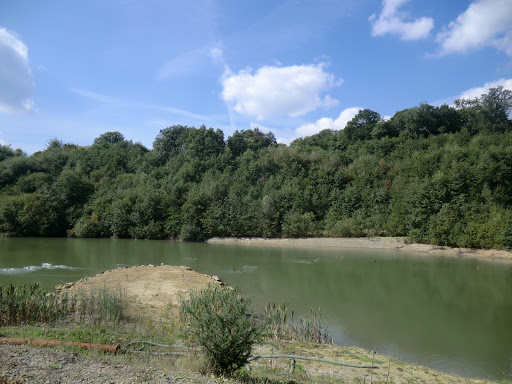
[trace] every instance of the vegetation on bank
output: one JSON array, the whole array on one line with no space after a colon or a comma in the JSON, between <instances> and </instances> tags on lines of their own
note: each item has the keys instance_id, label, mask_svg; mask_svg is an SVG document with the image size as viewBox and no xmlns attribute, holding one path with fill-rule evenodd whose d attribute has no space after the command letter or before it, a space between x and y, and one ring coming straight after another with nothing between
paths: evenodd
<instances>
[{"instance_id":1,"label":"vegetation on bank","mask_svg":"<svg viewBox=\"0 0 512 384\"><path fill-rule=\"evenodd\" d=\"M81 356L120 368L124 365L140 365L158 369L162 375L180 382L209 383L266 383L270 384L343 383L392 383L396 382L455 383L484 382L445 374L428 368L406 363L354 347L331 346L322 339L325 327L318 328L317 317L302 320L301 327L290 323L285 306L268 305L263 320L247 314L247 302L235 288L208 288L196 293L182 303L181 312L184 316L180 318L171 315L171 309L157 318L146 317L142 311L134 318L111 308L123 308L125 297L118 292L92 292L79 294L84 300L80 305L88 315L82 318L67 305L62 307L58 318L38 320L24 310L23 302L32 298L24 293L33 290L44 294L42 303L51 306L57 305L54 297L68 303L73 299L64 292L58 293L37 286L14 285L1 293L0 304L3 309L17 307L12 312L16 321L0 328L1 337L33 338L102 344L121 344L121 352L115 356L108 356L99 351L74 349ZM7 370L0 373L0 382L25 382L24 370L16 369L22 376L14 376ZM271 357L301 355L317 361L271 358ZM340 361L362 367L358 368L327 364L326 360ZM78 354L69 361L63 360L49 369L62 369L64 364L73 364ZM250 370L240 369L247 360L247 351L251 352ZM148 348L129 348L129 344L145 345L133 340L145 340ZM232 328L222 327L223 323L235 324ZM378 369L366 368L370 364L378 364ZM31 378L38 378L30 370ZM15 291L20 294L7 293Z\"/></svg>"},{"instance_id":2,"label":"vegetation on bank","mask_svg":"<svg viewBox=\"0 0 512 384\"><path fill-rule=\"evenodd\" d=\"M12 284L0 286L0 327L5 326L25 324L37 324L44 323L53 325L63 321L70 321L82 324L86 323L95 326L107 324L115 324L119 322L122 312L122 292L114 292L104 289L95 292L81 293L72 297L65 292L56 293L45 288L36 282L30 285Z\"/></svg>"},{"instance_id":3,"label":"vegetation on bank","mask_svg":"<svg viewBox=\"0 0 512 384\"><path fill-rule=\"evenodd\" d=\"M475 100L457 100L455 107L444 105L437 107L425 104L400 111L387 120L372 110L362 110L340 131L325 130L313 136L296 140L287 146L277 144L274 135L257 129L237 131L225 141L223 131L205 127L195 128L177 125L161 130L150 149L126 139L120 132L107 132L96 138L90 147L81 147L52 139L46 149L28 156L5 145L0 147L0 233L9 236L48 236L113 237L199 241L212 237L301 237L408 236L412 241L451 246L512 249L512 122L509 118L512 107L512 92L497 86Z\"/></svg>"},{"instance_id":4,"label":"vegetation on bank","mask_svg":"<svg viewBox=\"0 0 512 384\"><path fill-rule=\"evenodd\" d=\"M248 371L242 370L249 361L254 345L271 344L277 349L276 343L299 339L304 343L314 343L313 333L302 334L283 319L281 307L269 306L263 319L248 313L248 300L242 297L238 288L209 287L199 291L193 291L188 299L182 301L180 308L180 318L167 313L159 319L142 317L131 318L123 312L124 295L119 291L112 292L106 289L69 294L65 291L55 291L44 288L38 282L30 285L12 284L0 288L0 336L31 338L102 344L122 344L120 354L125 354L129 360L144 353L144 363L148 362L148 357L162 357L168 368L179 360L188 369L195 370L219 379L215 382L273 383L308 382L300 379L305 373L298 367L298 381L285 379L279 380L275 370L281 370L279 363L273 371L266 368ZM296 331L279 335L274 332L276 325L284 329L288 327ZM129 348L131 344L159 348L155 351L144 348ZM366 357L351 356L357 361L364 361ZM286 352L298 352L289 347ZM197 346L201 347L202 354L198 352ZM133 356L127 352L137 352ZM223 377L233 377L229 381Z\"/></svg>"}]
</instances>

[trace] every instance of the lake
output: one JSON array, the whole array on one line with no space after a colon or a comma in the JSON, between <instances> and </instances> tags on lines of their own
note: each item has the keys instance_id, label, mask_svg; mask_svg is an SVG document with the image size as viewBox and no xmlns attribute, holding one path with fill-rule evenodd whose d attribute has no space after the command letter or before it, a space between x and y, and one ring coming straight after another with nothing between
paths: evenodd
<instances>
[{"instance_id":1,"label":"lake","mask_svg":"<svg viewBox=\"0 0 512 384\"><path fill-rule=\"evenodd\" d=\"M329 327L337 344L349 346L356 345L406 361L421 364L446 372L472 377L500 379L512 377L512 265L425 255L420 253L365 249L314 249L242 246L113 239L9 238L0 238L0 284L15 282L27 283L38 281L49 287L120 266L152 264L186 265L197 271L219 276L226 284L239 286L258 310L268 302L285 303L299 316L318 311Z\"/></svg>"}]
</instances>

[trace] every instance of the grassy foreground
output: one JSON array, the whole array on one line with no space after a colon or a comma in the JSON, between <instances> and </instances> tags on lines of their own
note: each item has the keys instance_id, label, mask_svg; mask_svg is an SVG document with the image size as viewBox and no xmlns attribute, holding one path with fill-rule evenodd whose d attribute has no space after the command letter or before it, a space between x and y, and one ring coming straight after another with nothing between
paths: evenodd
<instances>
[{"instance_id":1,"label":"grassy foreground","mask_svg":"<svg viewBox=\"0 0 512 384\"><path fill-rule=\"evenodd\" d=\"M328 332L317 315L293 324L289 324L287 308L282 305L268 305L262 317L266 318L264 334L252 349L252 355L271 355L282 354L315 357L357 364L377 364L379 369L346 367L314 361L296 360L292 374L290 358L263 358L251 361L250 370L241 369L228 378L213 374L208 368L205 360L185 321L175 314L175 305L171 304L157 316L149 316L142 310L136 315L123 312L127 299L121 288L114 291L106 289L69 294L46 291L38 285L28 286L14 286L0 287L0 337L38 338L101 344L121 344L122 350L135 349L127 343L137 340L146 340L166 346L151 345L142 350L114 355L107 355L96 350L76 350L80 357L94 361L100 360L106 364L141 365L153 367L174 378L175 382L194 383L406 383L481 383L490 381L468 379L437 372L428 368L405 363L358 348L349 348L330 345ZM0 382L17 382L18 377L8 377L0 371ZM140 382L149 382L141 378Z\"/></svg>"}]
</instances>

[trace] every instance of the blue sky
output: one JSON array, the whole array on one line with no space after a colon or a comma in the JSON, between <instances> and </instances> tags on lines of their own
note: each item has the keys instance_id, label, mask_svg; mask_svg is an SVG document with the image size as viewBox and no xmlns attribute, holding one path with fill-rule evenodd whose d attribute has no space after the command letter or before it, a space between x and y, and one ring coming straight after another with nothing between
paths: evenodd
<instances>
[{"instance_id":1,"label":"blue sky","mask_svg":"<svg viewBox=\"0 0 512 384\"><path fill-rule=\"evenodd\" d=\"M490 86L503 85L512 90L512 0L314 0L310 1L188 0L105 0L71 1L0 0L0 142L30 153L45 148L50 139L57 138L66 143L88 145L103 132L120 131L128 139L140 142L150 148L160 130L174 124L220 128L228 138L234 131L258 126L263 130L271 130L280 142L288 143L295 138L312 134L326 128L340 129L362 108L369 108L385 116L392 116L396 111L426 102L433 104L452 103L455 98L478 96Z\"/></svg>"}]
</instances>

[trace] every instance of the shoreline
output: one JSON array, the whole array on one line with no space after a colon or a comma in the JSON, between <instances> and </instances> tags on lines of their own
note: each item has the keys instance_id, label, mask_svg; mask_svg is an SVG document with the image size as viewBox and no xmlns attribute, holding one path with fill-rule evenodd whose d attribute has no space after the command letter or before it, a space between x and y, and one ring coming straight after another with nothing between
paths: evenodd
<instances>
[{"instance_id":1,"label":"shoreline","mask_svg":"<svg viewBox=\"0 0 512 384\"><path fill-rule=\"evenodd\" d=\"M147 324L157 324L163 320L168 321L172 315L176 315L181 298L192 290L221 283L218 277L200 273L185 266L155 265L122 267L102 272L75 282L62 285L59 289L74 293L95 289L119 289L126 295L125 312L132 321ZM21 377L33 371L34 367L33 361L44 362L37 369L41 378L54 378L79 377L95 383L104 382L105 377L119 378L119 361L112 363L106 363L103 356L100 367L94 359L82 358L67 358L61 356L69 352L25 346L0 345L0 364L11 364L16 361L15 368L6 372L13 378ZM376 362L382 369L369 372L343 366L328 366L310 361L300 363L303 368L313 379L324 377L340 378L349 382L365 382L369 375L379 382L389 381L391 375L392 382L414 382L418 381L428 384L441 382L455 384L478 383L498 383L494 380L466 377L436 370L422 365L400 361L388 355L378 354ZM299 341L276 340L274 345L270 348L266 345L254 345L256 354L277 354L281 353L311 356L321 356L328 359L358 364L371 362L376 356L371 351L355 346L350 347L325 344L310 344ZM274 239L280 241L270 241L274 246L311 247L312 239ZM393 249L396 243L365 239L356 239L355 244L363 244L368 241L371 248ZM323 242L323 247L339 247L340 243L344 243L346 248L354 248L353 239L331 239ZM136 366L128 362L123 364L125 377L133 381L141 375ZM269 245L265 239L224 239L224 243L252 245L251 242L256 242L260 245ZM163 371L149 365L143 373L150 376L156 382L155 377ZM169 377L179 377L191 374L187 370L178 372L171 368L168 372ZM210 383L208 378L198 377L197 383ZM91 380L91 369L95 374Z\"/></svg>"},{"instance_id":2,"label":"shoreline","mask_svg":"<svg viewBox=\"0 0 512 384\"><path fill-rule=\"evenodd\" d=\"M301 248L319 248L342 249L377 249L401 251L419 253L437 257L449 257L466 260L471 259L476 259L484 261L506 263L512 263L512 252L503 250L493 249L456 248L452 247L426 244L410 243L406 243L406 238L400 237L379 237L357 238L225 238L215 237L205 241L209 244L219 244L253 246L290 247Z\"/></svg>"}]
</instances>

